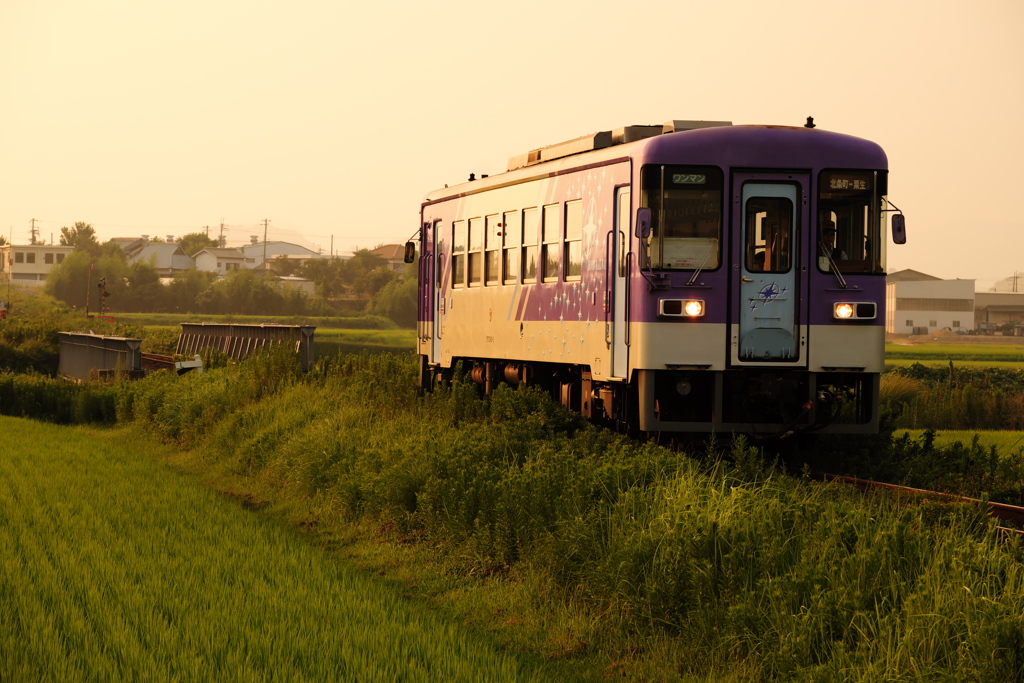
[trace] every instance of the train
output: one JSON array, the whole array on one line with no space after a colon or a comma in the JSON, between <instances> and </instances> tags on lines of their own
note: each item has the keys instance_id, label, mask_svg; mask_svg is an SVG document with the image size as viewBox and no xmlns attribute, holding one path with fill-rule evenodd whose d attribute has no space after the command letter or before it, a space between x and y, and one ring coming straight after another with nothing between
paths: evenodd
<instances>
[{"instance_id":1,"label":"train","mask_svg":"<svg viewBox=\"0 0 1024 683\"><path fill-rule=\"evenodd\" d=\"M805 433L873 434L878 430L879 377L884 368L885 274L889 216L893 243L906 242L904 215L888 198L888 160L881 146L868 140L820 129L809 116L805 125L735 125L727 121L669 121L661 125L628 126L530 150L509 159L507 170L428 192L421 204L418 243L407 243L407 260L418 259L417 346L420 388L430 390L461 372L490 394L500 383L537 385L567 407L597 421L646 434L744 433L766 438Z\"/></svg>"}]
</instances>

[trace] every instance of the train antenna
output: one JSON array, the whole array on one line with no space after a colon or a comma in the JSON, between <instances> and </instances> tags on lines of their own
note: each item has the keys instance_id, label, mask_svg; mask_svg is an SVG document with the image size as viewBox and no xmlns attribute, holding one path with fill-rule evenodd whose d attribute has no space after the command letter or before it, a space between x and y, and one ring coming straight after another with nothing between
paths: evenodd
<instances>
[{"instance_id":1,"label":"train antenna","mask_svg":"<svg viewBox=\"0 0 1024 683\"><path fill-rule=\"evenodd\" d=\"M810 128L812 129L816 127L812 116L808 116L805 125L806 128Z\"/></svg>"}]
</instances>

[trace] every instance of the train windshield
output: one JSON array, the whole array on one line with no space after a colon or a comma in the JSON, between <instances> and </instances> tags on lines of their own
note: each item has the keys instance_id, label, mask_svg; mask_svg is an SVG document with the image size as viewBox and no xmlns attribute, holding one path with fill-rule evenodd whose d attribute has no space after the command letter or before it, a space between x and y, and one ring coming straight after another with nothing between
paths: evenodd
<instances>
[{"instance_id":1,"label":"train windshield","mask_svg":"<svg viewBox=\"0 0 1024 683\"><path fill-rule=\"evenodd\" d=\"M829 170L821 173L819 179L817 241L818 267L823 271L837 270L844 273L883 273L885 269L885 244L881 231L881 212L883 208L887 177L885 172Z\"/></svg>"},{"instance_id":2,"label":"train windshield","mask_svg":"<svg viewBox=\"0 0 1024 683\"><path fill-rule=\"evenodd\" d=\"M696 270L715 270L721 262L723 172L718 167L692 166L647 166L642 169L642 185L641 206L652 209L652 229L646 245L646 266L657 269Z\"/></svg>"}]
</instances>

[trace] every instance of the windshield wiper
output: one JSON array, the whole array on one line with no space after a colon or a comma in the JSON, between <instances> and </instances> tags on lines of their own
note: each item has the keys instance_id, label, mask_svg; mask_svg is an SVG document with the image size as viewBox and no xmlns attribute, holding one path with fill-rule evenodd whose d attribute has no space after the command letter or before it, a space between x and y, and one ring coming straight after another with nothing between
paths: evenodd
<instances>
[{"instance_id":1,"label":"windshield wiper","mask_svg":"<svg viewBox=\"0 0 1024 683\"><path fill-rule=\"evenodd\" d=\"M691 277L686 286L692 286L706 264L711 254L717 252L717 245L711 245L708 250L705 256Z\"/></svg>"},{"instance_id":2,"label":"windshield wiper","mask_svg":"<svg viewBox=\"0 0 1024 683\"><path fill-rule=\"evenodd\" d=\"M837 279L840 286L844 289L848 287L847 283L840 273L832 256L832 251L827 247L823 241L819 240L819 245L829 262L831 271L833 272Z\"/></svg>"}]
</instances>

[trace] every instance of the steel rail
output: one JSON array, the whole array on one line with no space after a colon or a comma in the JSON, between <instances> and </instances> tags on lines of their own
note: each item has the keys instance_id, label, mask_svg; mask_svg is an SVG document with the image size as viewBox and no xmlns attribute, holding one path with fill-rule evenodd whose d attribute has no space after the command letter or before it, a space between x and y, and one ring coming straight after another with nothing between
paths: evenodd
<instances>
[{"instance_id":1,"label":"steel rail","mask_svg":"<svg viewBox=\"0 0 1024 683\"><path fill-rule=\"evenodd\" d=\"M873 487L911 495L932 497L950 501L975 505L980 509L984 508L989 516L999 520L1017 525L1019 528L998 526L998 530L1024 535L1024 507L1021 507L934 491L909 487L839 475L835 475L821 472L814 472L811 476L820 481L828 482L833 481L853 486L864 492Z\"/></svg>"}]
</instances>

